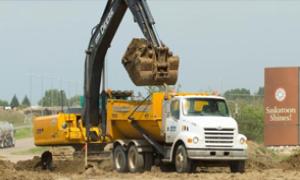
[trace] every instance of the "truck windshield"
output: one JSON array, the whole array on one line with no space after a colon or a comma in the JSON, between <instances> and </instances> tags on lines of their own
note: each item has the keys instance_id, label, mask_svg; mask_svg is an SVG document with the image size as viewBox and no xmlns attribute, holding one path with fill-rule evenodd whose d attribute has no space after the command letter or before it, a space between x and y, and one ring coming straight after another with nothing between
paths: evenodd
<instances>
[{"instance_id":1,"label":"truck windshield","mask_svg":"<svg viewBox=\"0 0 300 180\"><path fill-rule=\"evenodd\" d=\"M227 117L229 116L229 112L226 104L224 100L220 99L206 98L188 98L184 100L183 107L183 114L187 116L222 116Z\"/></svg>"}]
</instances>

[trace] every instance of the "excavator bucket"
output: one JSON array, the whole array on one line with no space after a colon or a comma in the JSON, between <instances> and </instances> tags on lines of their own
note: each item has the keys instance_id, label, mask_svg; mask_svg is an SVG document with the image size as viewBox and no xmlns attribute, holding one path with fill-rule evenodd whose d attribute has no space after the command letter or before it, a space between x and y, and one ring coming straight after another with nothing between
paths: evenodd
<instances>
[{"instance_id":1,"label":"excavator bucket","mask_svg":"<svg viewBox=\"0 0 300 180\"><path fill-rule=\"evenodd\" d=\"M169 85L173 85L176 83L178 75L179 60L179 56L174 56L170 50L166 47L154 47L150 44L144 39L133 39L129 45L125 54L123 57L122 62L130 77L133 82L136 86L149 86L162 85L166 84Z\"/></svg>"}]
</instances>

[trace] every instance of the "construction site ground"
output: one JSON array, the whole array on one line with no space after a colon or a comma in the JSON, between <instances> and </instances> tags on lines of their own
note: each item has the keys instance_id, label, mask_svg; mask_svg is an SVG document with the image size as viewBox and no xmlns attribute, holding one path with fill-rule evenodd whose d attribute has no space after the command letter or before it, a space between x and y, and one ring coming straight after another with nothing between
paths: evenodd
<instances>
[{"instance_id":1,"label":"construction site ground","mask_svg":"<svg viewBox=\"0 0 300 180\"><path fill-rule=\"evenodd\" d=\"M17 140L15 148L1 149L0 152L0 169L1 179L52 179L60 179L62 180L75 179L141 179L145 180L148 179L154 180L159 179L217 179L221 180L228 179L234 179L238 180L249 179L259 179L263 180L268 179L300 179L300 154L296 152L290 155L278 155L255 143L249 141L249 158L247 165L246 172L243 174L238 173L234 174L230 173L229 168L222 168L218 167L214 168L198 168L195 173L187 174L179 174L175 172L168 173L159 171L161 170L157 167L153 167L151 171L137 174L125 173L118 173L113 170L111 161L108 159L90 163L91 166L87 169L84 168L84 161L79 158L74 158L71 156L68 148L58 150L61 156L54 156L54 171L45 171L40 168L35 166L40 160L38 156L43 149L39 149L34 146L31 138Z\"/></svg>"}]
</instances>

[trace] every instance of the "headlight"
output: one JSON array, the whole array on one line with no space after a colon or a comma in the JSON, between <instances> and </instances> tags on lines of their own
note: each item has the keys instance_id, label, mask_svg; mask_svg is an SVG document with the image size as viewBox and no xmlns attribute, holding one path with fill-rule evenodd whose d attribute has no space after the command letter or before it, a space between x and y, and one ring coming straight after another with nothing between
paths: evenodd
<instances>
[{"instance_id":1,"label":"headlight","mask_svg":"<svg viewBox=\"0 0 300 180\"><path fill-rule=\"evenodd\" d=\"M198 137L194 137L193 139L193 143L196 144L199 142L199 138Z\"/></svg>"},{"instance_id":2,"label":"headlight","mask_svg":"<svg viewBox=\"0 0 300 180\"><path fill-rule=\"evenodd\" d=\"M240 144L246 144L246 139L243 137L241 137L240 140Z\"/></svg>"}]
</instances>

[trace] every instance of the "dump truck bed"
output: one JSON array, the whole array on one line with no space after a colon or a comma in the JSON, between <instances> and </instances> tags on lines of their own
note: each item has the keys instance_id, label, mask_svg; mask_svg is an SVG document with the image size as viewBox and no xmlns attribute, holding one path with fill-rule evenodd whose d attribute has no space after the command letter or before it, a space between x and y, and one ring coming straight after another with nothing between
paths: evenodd
<instances>
[{"instance_id":1,"label":"dump truck bed","mask_svg":"<svg viewBox=\"0 0 300 180\"><path fill-rule=\"evenodd\" d=\"M140 101L117 100L113 99L109 99L107 106L107 134L112 140L119 139L143 139L142 135L131 125L131 120L136 121L141 128L143 128L146 133L152 137L157 141L163 141L163 137L161 132L162 122L162 107L163 103L164 93L154 93L149 100L144 102Z\"/></svg>"}]
</instances>

